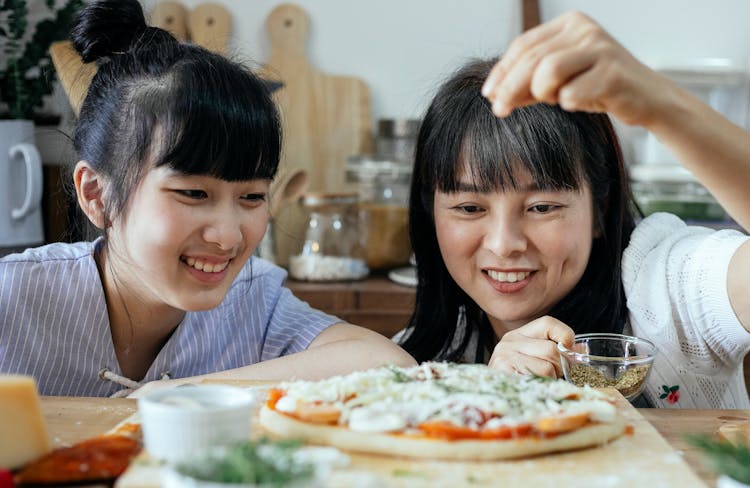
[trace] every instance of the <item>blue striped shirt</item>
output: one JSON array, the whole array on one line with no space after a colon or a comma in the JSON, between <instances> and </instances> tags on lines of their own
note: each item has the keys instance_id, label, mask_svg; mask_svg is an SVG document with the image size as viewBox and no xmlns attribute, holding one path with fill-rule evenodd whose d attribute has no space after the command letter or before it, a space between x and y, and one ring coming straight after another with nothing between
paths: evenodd
<instances>
[{"instance_id":1,"label":"blue striped shirt","mask_svg":"<svg viewBox=\"0 0 750 488\"><path fill-rule=\"evenodd\" d=\"M26 374L35 377L41 394L71 396L108 396L120 390L122 386L99 378L99 372L104 368L122 376L113 345L104 293L93 255L94 249L102 240L93 243L51 244L0 259L0 373ZM209 311L188 312L157 356L142 382L159 379L164 372L175 378L198 375L252 364L304 350L321 331L340 320L311 308L282 286L287 276L285 270L253 256L243 268L220 305Z\"/></svg>"}]
</instances>

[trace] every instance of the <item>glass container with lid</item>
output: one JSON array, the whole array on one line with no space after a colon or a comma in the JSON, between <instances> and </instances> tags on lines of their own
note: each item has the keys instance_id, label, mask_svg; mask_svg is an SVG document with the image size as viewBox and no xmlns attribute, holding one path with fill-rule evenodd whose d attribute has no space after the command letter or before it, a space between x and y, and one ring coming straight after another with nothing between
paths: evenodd
<instances>
[{"instance_id":1,"label":"glass container with lid","mask_svg":"<svg viewBox=\"0 0 750 488\"><path fill-rule=\"evenodd\" d=\"M364 258L364 250L360 242L360 238L357 208L358 196L356 192L340 193L308 193L302 200L302 204L309 212L304 242L298 253L290 256L289 271L292 277L299 280L316 281L338 281L362 279L368 275L369 271Z\"/></svg>"},{"instance_id":2,"label":"glass container with lid","mask_svg":"<svg viewBox=\"0 0 750 488\"><path fill-rule=\"evenodd\" d=\"M412 168L411 164L374 156L353 156L348 159L346 169L347 181L357 183L360 202L359 207L360 233L364 244L366 261L370 269L388 269L407 264L411 250L408 235L408 199Z\"/></svg>"},{"instance_id":3,"label":"glass container with lid","mask_svg":"<svg viewBox=\"0 0 750 488\"><path fill-rule=\"evenodd\" d=\"M414 155L416 139L421 122L419 119L378 119L377 134L375 140L375 152L378 157L412 165Z\"/></svg>"}]
</instances>

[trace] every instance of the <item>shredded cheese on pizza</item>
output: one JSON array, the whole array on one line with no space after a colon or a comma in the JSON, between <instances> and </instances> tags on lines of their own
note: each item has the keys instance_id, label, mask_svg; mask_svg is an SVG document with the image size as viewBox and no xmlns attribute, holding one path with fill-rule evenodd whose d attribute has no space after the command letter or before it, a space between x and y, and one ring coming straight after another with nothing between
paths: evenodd
<instances>
[{"instance_id":1,"label":"shredded cheese on pizza","mask_svg":"<svg viewBox=\"0 0 750 488\"><path fill-rule=\"evenodd\" d=\"M318 381L301 381L281 383L268 403L274 410L311 423L347 426L349 430L361 432L404 433L417 432L438 437L461 438L467 432L499 437L509 436L516 437L537 434L558 434L592 423L610 423L616 420L616 408L606 394L588 387L579 387L562 380L524 375L508 375L483 365L475 365L430 362L410 368L387 366Z\"/></svg>"}]
</instances>

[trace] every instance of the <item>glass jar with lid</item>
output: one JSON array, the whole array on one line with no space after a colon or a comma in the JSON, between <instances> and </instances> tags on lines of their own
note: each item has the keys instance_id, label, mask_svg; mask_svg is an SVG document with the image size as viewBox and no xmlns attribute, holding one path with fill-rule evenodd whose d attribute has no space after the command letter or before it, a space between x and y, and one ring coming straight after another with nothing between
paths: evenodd
<instances>
[{"instance_id":1,"label":"glass jar with lid","mask_svg":"<svg viewBox=\"0 0 750 488\"><path fill-rule=\"evenodd\" d=\"M385 118L378 120L377 129L377 133L375 139L375 154L382 158L411 165L414 159L415 145L417 136L421 122L419 119L395 119Z\"/></svg>"},{"instance_id":2,"label":"glass jar with lid","mask_svg":"<svg viewBox=\"0 0 750 488\"><path fill-rule=\"evenodd\" d=\"M408 264L411 251L408 234L408 200L412 168L411 164L382 157L361 155L350 157L347 162L346 171L347 181L357 183L360 202L359 207L360 233L365 249L365 258L369 268L383 270Z\"/></svg>"},{"instance_id":3,"label":"glass jar with lid","mask_svg":"<svg viewBox=\"0 0 750 488\"><path fill-rule=\"evenodd\" d=\"M340 193L309 193L304 196L301 203L309 212L304 242L299 252L291 256L289 262L289 272L292 277L299 280L314 281L338 281L362 279L368 275L369 271L364 258L364 251L360 241L357 207L358 197L356 192Z\"/></svg>"}]
</instances>

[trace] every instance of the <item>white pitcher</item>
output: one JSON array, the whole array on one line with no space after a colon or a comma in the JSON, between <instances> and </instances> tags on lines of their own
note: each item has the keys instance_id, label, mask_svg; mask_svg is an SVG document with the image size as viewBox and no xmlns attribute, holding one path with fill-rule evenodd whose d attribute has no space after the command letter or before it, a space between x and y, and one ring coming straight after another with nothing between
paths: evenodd
<instances>
[{"instance_id":1,"label":"white pitcher","mask_svg":"<svg viewBox=\"0 0 750 488\"><path fill-rule=\"evenodd\" d=\"M38 151L34 144L34 123L27 120L0 120L0 247L23 246L41 244L44 240L41 210L40 206L43 186L41 159Z\"/></svg>"}]
</instances>

